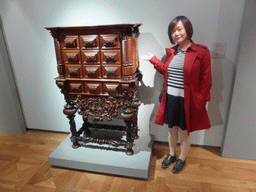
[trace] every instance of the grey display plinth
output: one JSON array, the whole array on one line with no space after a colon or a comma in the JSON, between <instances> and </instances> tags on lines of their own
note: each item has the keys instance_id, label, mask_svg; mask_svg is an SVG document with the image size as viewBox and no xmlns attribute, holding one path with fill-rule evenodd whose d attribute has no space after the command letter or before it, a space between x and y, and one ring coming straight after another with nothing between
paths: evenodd
<instances>
[{"instance_id":1,"label":"grey display plinth","mask_svg":"<svg viewBox=\"0 0 256 192\"><path fill-rule=\"evenodd\" d=\"M102 145L98 144L88 143L76 149L72 149L72 143L70 139L70 135L54 150L52 154L48 157L50 165L55 166L84 170L96 172L112 174L125 176L132 177L148 179L149 175L149 171L151 162L153 140L147 132L147 134L141 133L139 139L135 140L133 150L134 148L134 154L130 156L126 155L124 147L114 147L107 145ZM123 136L122 140L125 140L125 136ZM106 134L109 131L105 131Z\"/></svg>"}]
</instances>

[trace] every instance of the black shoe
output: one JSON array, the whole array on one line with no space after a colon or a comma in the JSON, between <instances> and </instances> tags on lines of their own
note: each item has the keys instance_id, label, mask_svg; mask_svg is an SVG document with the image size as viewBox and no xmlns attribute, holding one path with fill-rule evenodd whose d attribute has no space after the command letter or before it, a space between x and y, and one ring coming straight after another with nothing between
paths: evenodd
<instances>
[{"instance_id":1,"label":"black shoe","mask_svg":"<svg viewBox=\"0 0 256 192\"><path fill-rule=\"evenodd\" d=\"M176 174L181 172L184 167L186 163L186 160L182 161L181 159L178 159L172 170L173 173Z\"/></svg>"},{"instance_id":2,"label":"black shoe","mask_svg":"<svg viewBox=\"0 0 256 192\"><path fill-rule=\"evenodd\" d=\"M175 156L173 156L169 154L163 161L162 164L162 168L164 169L169 167L171 163L176 161L176 153Z\"/></svg>"}]
</instances>

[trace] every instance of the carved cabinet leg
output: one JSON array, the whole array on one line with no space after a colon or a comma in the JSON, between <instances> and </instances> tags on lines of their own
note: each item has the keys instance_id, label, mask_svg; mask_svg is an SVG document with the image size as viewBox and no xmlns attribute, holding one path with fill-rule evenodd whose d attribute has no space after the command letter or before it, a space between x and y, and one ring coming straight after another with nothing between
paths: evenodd
<instances>
[{"instance_id":1,"label":"carved cabinet leg","mask_svg":"<svg viewBox=\"0 0 256 192\"><path fill-rule=\"evenodd\" d=\"M64 107L63 113L66 115L69 120L70 128L72 134L71 139L71 140L73 143L72 147L74 148L78 148L79 146L78 142L76 137L78 136L77 134L75 120L74 121L75 114L77 109L76 108L72 102L68 102Z\"/></svg>"},{"instance_id":2,"label":"carved cabinet leg","mask_svg":"<svg viewBox=\"0 0 256 192\"><path fill-rule=\"evenodd\" d=\"M78 137L79 136L84 132L87 136L88 135L92 132L89 130L90 124L91 123L89 123L87 118L83 118L83 125L82 126L77 133L78 133Z\"/></svg>"},{"instance_id":3,"label":"carved cabinet leg","mask_svg":"<svg viewBox=\"0 0 256 192\"><path fill-rule=\"evenodd\" d=\"M126 137L127 141L126 146L127 149L126 154L129 155L133 155L134 152L132 148L133 146L134 140L134 136L133 132L134 127L133 125L134 119L136 115L135 110L129 105L126 106L128 107L124 109L122 114L122 118L126 124Z\"/></svg>"},{"instance_id":4,"label":"carved cabinet leg","mask_svg":"<svg viewBox=\"0 0 256 192\"><path fill-rule=\"evenodd\" d=\"M133 155L134 153L133 149L132 149L134 141L133 134L133 130L132 121L125 121L126 125L127 125L126 130L126 137L127 141L126 146L127 149L126 152L127 155Z\"/></svg>"},{"instance_id":5,"label":"carved cabinet leg","mask_svg":"<svg viewBox=\"0 0 256 192\"><path fill-rule=\"evenodd\" d=\"M137 123L138 119L137 117L137 113L136 112L136 117L134 118L133 125L133 135L134 139L138 139L139 138L138 131L138 127Z\"/></svg>"},{"instance_id":6,"label":"carved cabinet leg","mask_svg":"<svg viewBox=\"0 0 256 192\"><path fill-rule=\"evenodd\" d=\"M135 97L132 103L132 106L135 110L136 115L133 121L133 133L134 139L138 139L139 138L138 131L139 131L138 128L138 116L137 118L138 114L138 109L141 104L141 102L138 97Z\"/></svg>"}]
</instances>

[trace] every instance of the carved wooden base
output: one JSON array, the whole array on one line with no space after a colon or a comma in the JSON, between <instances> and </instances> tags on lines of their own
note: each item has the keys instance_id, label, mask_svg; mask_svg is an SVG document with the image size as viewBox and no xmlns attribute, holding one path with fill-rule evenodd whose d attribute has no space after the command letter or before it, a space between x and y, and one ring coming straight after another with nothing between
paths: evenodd
<instances>
[{"instance_id":1,"label":"carved wooden base","mask_svg":"<svg viewBox=\"0 0 256 192\"><path fill-rule=\"evenodd\" d=\"M81 146L83 146L82 143L84 144L91 143L96 143L101 145L105 144L110 145L114 147L118 147L122 146L126 148L126 154L129 155L133 155L134 153L133 149L132 149L134 145L134 141L137 137L132 134L135 130L130 130L134 127L126 127L118 126L116 130L113 130L115 126L111 125L112 126L106 125L102 125L99 127L93 126L93 125L86 122L87 123L84 123L82 128L80 128L76 135L77 136L71 136L71 140L73 143L72 147L75 149ZM120 132L120 131L126 134L126 140L109 138L107 137L103 138L96 135L96 136L90 131L90 127L85 127L85 125L90 125L94 127L93 129L105 129L109 132L116 133L117 131ZM131 122L130 125L132 124Z\"/></svg>"},{"instance_id":2,"label":"carved wooden base","mask_svg":"<svg viewBox=\"0 0 256 192\"><path fill-rule=\"evenodd\" d=\"M129 103L126 108L123 109L121 116L127 126L115 125L93 124L88 122L87 115L83 116L83 124L81 128L76 132L76 126L74 118L77 110L76 107L80 109L80 114L84 114L81 107L80 108L76 105L77 102L68 102L65 106L63 111L69 120L70 124L70 129L72 134L71 139L73 143L72 147L75 149L81 146L79 143L87 143L91 142L92 143L112 145L112 146L117 147L122 146L126 148L126 155L133 155L134 153L133 149L132 149L134 144L134 140L139 138L138 134L137 117L137 103L136 107L132 107ZM94 136L91 132L90 128L99 129L103 129L115 131L121 131L125 132L126 136L126 141L119 139L105 138Z\"/></svg>"},{"instance_id":3,"label":"carved wooden base","mask_svg":"<svg viewBox=\"0 0 256 192\"><path fill-rule=\"evenodd\" d=\"M103 139L104 138L99 138L89 137L83 136L85 137L79 137L78 136L77 141L81 141L85 143L92 142L92 143L105 144L111 145L115 147L124 146L125 146L126 142L126 141L121 140L117 140L105 138Z\"/></svg>"},{"instance_id":4,"label":"carved wooden base","mask_svg":"<svg viewBox=\"0 0 256 192\"><path fill-rule=\"evenodd\" d=\"M63 113L66 115L69 120L71 133L72 133L71 140L73 143L73 149L80 147L80 143L86 143L90 142L94 143L111 145L115 147L122 146L126 147L126 155L133 155L134 151L133 150L134 140L139 138L138 134L137 117L138 108L141 104L140 100L136 96L136 91L130 92L130 89L128 88L123 97L114 97L110 96L106 97L97 97L79 96L79 95L75 98L71 98L64 107ZM91 133L90 127L101 129L109 129L117 131L125 131L126 135L126 141L118 139L113 139L94 137ZM126 125L127 126L113 125L109 125L103 124L99 125L93 124L88 122L88 117L91 116L93 121L102 121L104 120L111 121L119 115L118 110L123 108L123 113L120 114ZM74 118L76 111L83 117L83 125L77 132Z\"/></svg>"}]
</instances>

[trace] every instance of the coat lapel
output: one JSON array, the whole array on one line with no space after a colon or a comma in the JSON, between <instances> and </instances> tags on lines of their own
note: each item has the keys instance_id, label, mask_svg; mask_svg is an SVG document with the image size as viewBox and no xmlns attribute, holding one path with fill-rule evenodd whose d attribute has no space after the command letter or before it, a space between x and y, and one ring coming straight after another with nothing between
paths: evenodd
<instances>
[{"instance_id":1,"label":"coat lapel","mask_svg":"<svg viewBox=\"0 0 256 192\"><path fill-rule=\"evenodd\" d=\"M196 51L196 46L192 40L192 43L188 50L187 50L185 59L184 64L184 79L185 81L183 82L190 82L185 80L190 80L191 78L191 74L194 62L196 58L198 53Z\"/></svg>"},{"instance_id":2,"label":"coat lapel","mask_svg":"<svg viewBox=\"0 0 256 192\"><path fill-rule=\"evenodd\" d=\"M173 58L178 46L177 45L171 48L166 48L166 54L167 58L166 59L165 69L166 71L172 59Z\"/></svg>"}]
</instances>

